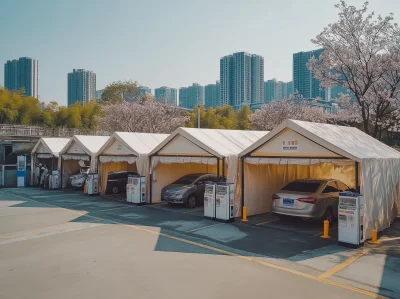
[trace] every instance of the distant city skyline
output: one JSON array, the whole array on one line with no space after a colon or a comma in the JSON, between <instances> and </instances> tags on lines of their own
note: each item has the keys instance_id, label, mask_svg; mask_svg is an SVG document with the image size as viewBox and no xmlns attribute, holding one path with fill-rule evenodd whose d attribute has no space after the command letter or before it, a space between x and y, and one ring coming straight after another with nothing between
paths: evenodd
<instances>
[{"instance_id":1,"label":"distant city skyline","mask_svg":"<svg viewBox=\"0 0 400 299\"><path fill-rule=\"evenodd\" d=\"M244 51L264 56L265 79L276 78L280 81L287 82L292 80L292 54L300 51L318 49L310 40L322 31L325 26L336 21L338 12L334 7L338 0L279 1L233 0L228 5L223 0L156 1L121 0L118 5L111 1L85 0L56 1L44 0L39 1L21 0L17 1L3 1L0 13L0 35L2 39L0 50L0 63L4 65L5 61L18 57L33 57L39 61L39 98L43 102L57 101L62 105L67 105L67 84L64 76L73 69L82 68L94 71L97 75L97 88L102 89L112 82L128 80L136 81L152 89L165 85L178 88L196 82L204 86L219 80L219 59L230 53ZM385 0L384 5L379 0L370 0L370 9L378 14L387 15L391 12L395 13L395 21L399 22L400 0ZM349 4L361 7L365 0L347 0ZM4 73L0 71L0 86L4 81ZM133 19L132 12L138 12Z\"/></svg>"}]
</instances>

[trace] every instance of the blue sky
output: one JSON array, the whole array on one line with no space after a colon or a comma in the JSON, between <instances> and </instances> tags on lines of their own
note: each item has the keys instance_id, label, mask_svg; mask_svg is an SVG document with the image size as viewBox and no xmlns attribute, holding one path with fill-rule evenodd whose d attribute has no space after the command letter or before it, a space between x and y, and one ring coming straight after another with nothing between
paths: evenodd
<instances>
[{"instance_id":1,"label":"blue sky","mask_svg":"<svg viewBox=\"0 0 400 299\"><path fill-rule=\"evenodd\" d=\"M338 0L171 0L116 0L112 1L98 0L5 0L0 7L0 64L4 64L7 60L25 56L39 60L39 97L44 102L56 101L63 105L67 104L67 74L74 68L82 68L94 71L97 76L97 89L101 89L111 82L121 80L134 80L153 89L164 85L177 88L197 82L204 85L215 82L219 77L219 58L237 51L244 51L265 56L265 80L275 78L285 81L292 80L292 53L316 48L310 41L327 25L337 19L337 11L333 6ZM376 12L384 15L400 12L400 0L370 0L370 8ZM348 3L361 6L364 0L349 0ZM4 84L4 70L0 74L0 85Z\"/></svg>"}]
</instances>

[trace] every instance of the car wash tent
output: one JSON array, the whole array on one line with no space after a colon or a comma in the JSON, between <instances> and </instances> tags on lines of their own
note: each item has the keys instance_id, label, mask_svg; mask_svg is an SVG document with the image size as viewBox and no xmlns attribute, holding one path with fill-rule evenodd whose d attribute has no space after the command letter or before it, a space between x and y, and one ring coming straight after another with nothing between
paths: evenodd
<instances>
[{"instance_id":1,"label":"car wash tent","mask_svg":"<svg viewBox=\"0 0 400 299\"><path fill-rule=\"evenodd\" d=\"M47 166L49 170L56 170L58 166L59 153L64 147L68 142L71 138L40 138L33 149L31 153L31 186L34 181L34 172L37 165L41 164Z\"/></svg>"},{"instance_id":2,"label":"car wash tent","mask_svg":"<svg viewBox=\"0 0 400 299\"><path fill-rule=\"evenodd\" d=\"M98 152L99 162L100 188L100 193L105 193L107 184L107 178L109 173L115 171L136 171L139 175L148 177L149 173L149 161L148 154L158 145L170 135L166 134L140 133L126 132L114 132L109 139Z\"/></svg>"},{"instance_id":3,"label":"car wash tent","mask_svg":"<svg viewBox=\"0 0 400 299\"><path fill-rule=\"evenodd\" d=\"M62 180L62 188L66 188L67 181L69 176L79 171L80 169L79 161L83 161L86 166L90 166L90 172L96 172L97 168L97 162L96 157L97 153L109 138L109 136L96 136L78 135L74 135L71 139L59 153L60 158L59 161L59 168L61 172Z\"/></svg>"},{"instance_id":4,"label":"car wash tent","mask_svg":"<svg viewBox=\"0 0 400 299\"><path fill-rule=\"evenodd\" d=\"M391 222L397 214L400 206L399 174L400 170L400 153L370 136L355 128L291 120L286 120L279 126L245 150L240 155L244 170L242 177L244 190L241 204L247 206L249 215L259 214L270 211L272 193L277 191L287 183L295 179L310 178L329 178L341 180L351 188L360 189L365 199L365 232L367 237L371 236L372 229L381 230L390 226Z\"/></svg>"},{"instance_id":5,"label":"car wash tent","mask_svg":"<svg viewBox=\"0 0 400 299\"><path fill-rule=\"evenodd\" d=\"M151 182L152 203L161 202L161 189L165 186L173 182L182 176L193 173L212 173L219 174L227 178L227 182L236 183L238 168L238 154L263 136L269 132L265 131L249 131L185 128L178 128L164 141L159 145L150 153L151 161L150 171L152 179ZM237 199L240 204L240 195Z\"/></svg>"}]
</instances>

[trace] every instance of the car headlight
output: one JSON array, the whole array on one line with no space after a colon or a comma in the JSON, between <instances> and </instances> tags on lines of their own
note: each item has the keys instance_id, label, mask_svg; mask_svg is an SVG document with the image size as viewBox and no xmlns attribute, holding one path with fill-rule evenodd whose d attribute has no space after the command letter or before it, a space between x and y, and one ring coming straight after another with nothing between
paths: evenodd
<instances>
[{"instance_id":1,"label":"car headlight","mask_svg":"<svg viewBox=\"0 0 400 299\"><path fill-rule=\"evenodd\" d=\"M187 188L183 188L179 190L174 193L175 196L181 196L189 189Z\"/></svg>"}]
</instances>

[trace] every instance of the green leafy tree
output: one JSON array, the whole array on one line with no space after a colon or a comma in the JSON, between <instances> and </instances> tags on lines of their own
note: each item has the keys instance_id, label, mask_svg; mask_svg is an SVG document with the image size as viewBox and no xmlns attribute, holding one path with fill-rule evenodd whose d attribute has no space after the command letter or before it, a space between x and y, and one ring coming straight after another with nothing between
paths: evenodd
<instances>
[{"instance_id":1,"label":"green leafy tree","mask_svg":"<svg viewBox=\"0 0 400 299\"><path fill-rule=\"evenodd\" d=\"M116 104L125 101L129 102L138 101L142 98L139 91L139 85L137 82L129 81L117 81L119 82L114 82L108 85L105 89L102 94L101 101L103 103L112 104Z\"/></svg>"}]
</instances>

